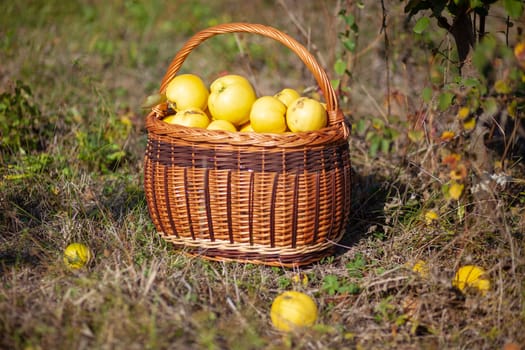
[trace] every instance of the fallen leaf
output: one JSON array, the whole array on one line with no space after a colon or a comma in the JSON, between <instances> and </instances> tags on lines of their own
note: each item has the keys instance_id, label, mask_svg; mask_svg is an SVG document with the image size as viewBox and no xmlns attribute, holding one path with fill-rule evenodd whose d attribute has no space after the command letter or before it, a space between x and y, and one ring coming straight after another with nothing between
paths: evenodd
<instances>
[{"instance_id":1,"label":"fallen leaf","mask_svg":"<svg viewBox=\"0 0 525 350\"><path fill-rule=\"evenodd\" d=\"M410 130L408 133L408 137L412 142L416 143L422 140L424 136L424 132L421 130Z\"/></svg>"},{"instance_id":2,"label":"fallen leaf","mask_svg":"<svg viewBox=\"0 0 525 350\"><path fill-rule=\"evenodd\" d=\"M515 118L517 114L517 102L518 101L514 100L507 106L507 112L511 117Z\"/></svg>"},{"instance_id":3,"label":"fallen leaf","mask_svg":"<svg viewBox=\"0 0 525 350\"><path fill-rule=\"evenodd\" d=\"M517 60L519 65L521 66L521 68L525 69L525 41L524 41L517 44L514 49L514 54Z\"/></svg>"},{"instance_id":4,"label":"fallen leaf","mask_svg":"<svg viewBox=\"0 0 525 350\"><path fill-rule=\"evenodd\" d=\"M450 186L448 192L450 198L454 200L459 200L463 192L464 186L465 185L455 182L453 182Z\"/></svg>"},{"instance_id":5,"label":"fallen leaf","mask_svg":"<svg viewBox=\"0 0 525 350\"><path fill-rule=\"evenodd\" d=\"M428 265L425 261L421 260L418 260L414 265L411 270L417 273L422 277L424 278L428 277L429 273L429 270Z\"/></svg>"},{"instance_id":6,"label":"fallen leaf","mask_svg":"<svg viewBox=\"0 0 525 350\"><path fill-rule=\"evenodd\" d=\"M440 137L441 141L450 141L453 137L454 139L455 133L453 131L443 131L443 132Z\"/></svg>"},{"instance_id":7,"label":"fallen leaf","mask_svg":"<svg viewBox=\"0 0 525 350\"><path fill-rule=\"evenodd\" d=\"M429 211L426 211L425 216L424 214L426 224L429 225L434 221L438 219L439 216L438 215L435 211L431 210L427 210Z\"/></svg>"},{"instance_id":8,"label":"fallen leaf","mask_svg":"<svg viewBox=\"0 0 525 350\"><path fill-rule=\"evenodd\" d=\"M474 265L466 265L459 268L456 273L452 281L452 285L457 288L464 293L468 291L469 289L473 289L479 292L484 296L489 289L490 291L490 280L486 277L486 273L484 269L478 266Z\"/></svg>"},{"instance_id":9,"label":"fallen leaf","mask_svg":"<svg viewBox=\"0 0 525 350\"><path fill-rule=\"evenodd\" d=\"M457 118L461 120L463 120L468 117L470 113L470 109L467 107L464 107L460 108L457 114Z\"/></svg>"},{"instance_id":10,"label":"fallen leaf","mask_svg":"<svg viewBox=\"0 0 525 350\"><path fill-rule=\"evenodd\" d=\"M299 273L292 276L292 282L295 284L302 284L303 286L307 286L309 281L308 277L306 274L302 273Z\"/></svg>"},{"instance_id":11,"label":"fallen leaf","mask_svg":"<svg viewBox=\"0 0 525 350\"><path fill-rule=\"evenodd\" d=\"M449 166L450 169L455 169L458 163L461 159L461 155L459 154L453 153L443 157L442 162L442 164Z\"/></svg>"},{"instance_id":12,"label":"fallen leaf","mask_svg":"<svg viewBox=\"0 0 525 350\"><path fill-rule=\"evenodd\" d=\"M501 80L497 80L494 84L494 88L497 94L509 94L512 90L510 87L504 80L500 79Z\"/></svg>"},{"instance_id":13,"label":"fallen leaf","mask_svg":"<svg viewBox=\"0 0 525 350\"><path fill-rule=\"evenodd\" d=\"M452 180L462 180L466 178L467 176L467 169L464 164L460 164L456 166L455 169L451 170L449 175Z\"/></svg>"},{"instance_id":14,"label":"fallen leaf","mask_svg":"<svg viewBox=\"0 0 525 350\"><path fill-rule=\"evenodd\" d=\"M473 117L466 119L463 123L463 128L466 130L471 130L475 128L476 124L476 119Z\"/></svg>"},{"instance_id":15,"label":"fallen leaf","mask_svg":"<svg viewBox=\"0 0 525 350\"><path fill-rule=\"evenodd\" d=\"M506 343L503 347L503 350L521 350L521 347L517 344L513 342L508 342L510 343Z\"/></svg>"}]
</instances>

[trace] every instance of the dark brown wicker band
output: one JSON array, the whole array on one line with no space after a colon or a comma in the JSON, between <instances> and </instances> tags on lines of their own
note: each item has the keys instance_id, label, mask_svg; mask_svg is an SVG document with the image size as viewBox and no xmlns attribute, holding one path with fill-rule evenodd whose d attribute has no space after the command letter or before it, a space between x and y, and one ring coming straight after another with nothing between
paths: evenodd
<instances>
[{"instance_id":1,"label":"dark brown wicker band","mask_svg":"<svg viewBox=\"0 0 525 350\"><path fill-rule=\"evenodd\" d=\"M176 145L149 138L146 150L146 156L154 162L166 166L191 167L206 169L227 170L242 170L258 172L291 173L330 171L334 169L348 166L350 161L348 144L345 140L322 149L313 149L305 148L298 150L284 152L280 149L274 150L265 149L258 153L241 149L223 148L219 146L211 149L207 147Z\"/></svg>"}]
</instances>

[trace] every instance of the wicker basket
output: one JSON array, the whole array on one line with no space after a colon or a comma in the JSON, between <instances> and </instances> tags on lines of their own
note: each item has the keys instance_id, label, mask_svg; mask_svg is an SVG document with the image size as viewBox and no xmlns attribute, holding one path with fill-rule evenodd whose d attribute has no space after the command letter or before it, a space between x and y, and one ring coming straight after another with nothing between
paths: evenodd
<instances>
[{"instance_id":1,"label":"wicker basket","mask_svg":"<svg viewBox=\"0 0 525 350\"><path fill-rule=\"evenodd\" d=\"M276 40L291 49L311 71L324 95L328 113L328 127L312 132L278 134L244 133L201 129L170 125L160 120L167 114L167 106L163 104L154 107L145 120L148 136L144 167L145 175L144 182L146 198L151 218L160 234L165 240L183 248L184 252L199 255L215 260L229 260L290 267L308 264L332 253L333 245L342 237L350 208L350 162L348 141L349 129L340 110L335 93L325 72L305 48L291 37L271 27L256 24L233 23L219 25L200 31L188 40L172 61L162 81L160 92L164 92L168 83L172 80L191 51L208 38L219 34L241 32L261 35Z\"/></svg>"}]
</instances>

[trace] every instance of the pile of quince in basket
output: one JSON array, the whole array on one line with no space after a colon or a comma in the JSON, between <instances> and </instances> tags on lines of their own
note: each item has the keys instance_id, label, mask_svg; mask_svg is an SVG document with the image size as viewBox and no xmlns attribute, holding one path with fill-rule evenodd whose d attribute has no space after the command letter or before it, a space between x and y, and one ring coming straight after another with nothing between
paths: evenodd
<instances>
[{"instance_id":1,"label":"pile of quince in basket","mask_svg":"<svg viewBox=\"0 0 525 350\"><path fill-rule=\"evenodd\" d=\"M172 124L216 130L224 130L234 132L247 132L270 133L301 132L319 130L327 125L327 112L324 104L312 98L301 96L295 89L285 88L272 96L263 96L257 97L252 84L243 76L231 74L222 76L214 80L208 89L202 79L194 74L182 74L174 77L169 83L165 92L165 97L170 111L163 121Z\"/></svg>"}]
</instances>

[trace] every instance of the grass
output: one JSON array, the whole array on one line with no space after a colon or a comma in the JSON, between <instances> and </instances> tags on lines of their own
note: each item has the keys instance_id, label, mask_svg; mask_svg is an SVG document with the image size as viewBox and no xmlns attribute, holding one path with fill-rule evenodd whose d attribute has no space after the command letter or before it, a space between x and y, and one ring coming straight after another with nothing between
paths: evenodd
<instances>
[{"instance_id":1,"label":"grass","mask_svg":"<svg viewBox=\"0 0 525 350\"><path fill-rule=\"evenodd\" d=\"M291 7L291 1L226 2L96 1L86 3L51 1L4 2L0 6L0 99L4 128L0 128L0 276L0 348L13 349L170 349L174 348L233 349L503 348L504 344L525 345L525 287L524 282L525 176L522 155L512 147L503 162L498 148L480 148L475 133L460 132L453 105L438 105L446 85L431 85L430 72L438 59L429 53L428 46L442 39L440 50L447 48L446 35L438 30L426 37L407 34L403 27L402 4L389 4L389 51L385 51L379 4L347 8L355 13L359 29L356 52L344 52L337 34L344 26L335 1ZM341 103L355 129L350 141L353 166L352 211L349 227L336 255L301 269L286 269L246 264L207 261L182 254L159 238L149 218L143 191L142 162L146 140L142 100L156 89L171 59L187 37L202 28L218 23L241 20L271 24L308 43L300 26L310 34L310 47L333 77L341 80ZM266 40L223 36L201 46L184 65L184 70L201 72L207 82L222 71L229 70L255 78L259 93L269 93L286 85L300 88L312 85L311 77L294 55ZM312 295L320 309L318 325L308 331L285 335L273 330L269 317L270 304L277 294L291 288ZM456 291L450 283L459 265L478 264L486 269L492 285L486 296ZM86 242L95 253L95 259L86 270L69 271L62 262L62 250L72 241ZM465 187L458 199L450 198L451 172L459 169L465 164L469 174L454 180ZM339 57L349 64L352 74L339 76L331 69ZM428 263L429 275L425 279L410 269L420 258ZM436 141L444 129L456 132L451 142ZM421 90L433 86L429 101L422 101ZM413 127L424 118L425 134ZM427 212L435 212L437 218L427 222ZM454 76L452 63L444 75ZM391 59L385 69L385 54ZM238 55L240 44L246 55Z\"/></svg>"}]
</instances>

